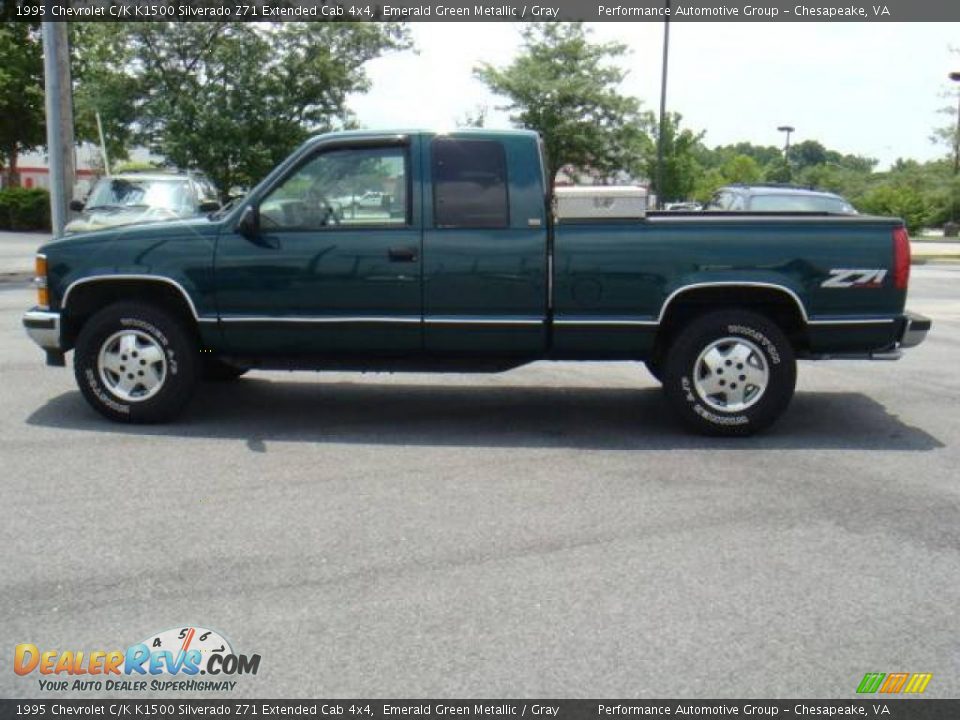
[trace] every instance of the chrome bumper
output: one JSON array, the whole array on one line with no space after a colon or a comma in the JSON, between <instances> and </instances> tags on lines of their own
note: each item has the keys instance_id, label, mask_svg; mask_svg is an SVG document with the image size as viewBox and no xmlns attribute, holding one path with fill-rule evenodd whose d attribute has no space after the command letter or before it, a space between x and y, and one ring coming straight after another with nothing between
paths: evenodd
<instances>
[{"instance_id":1,"label":"chrome bumper","mask_svg":"<svg viewBox=\"0 0 960 720\"><path fill-rule=\"evenodd\" d=\"M911 312L904 313L904 322L900 337L898 344L899 348L909 348L917 346L923 342L932 325L932 321L927 317Z\"/></svg>"},{"instance_id":2,"label":"chrome bumper","mask_svg":"<svg viewBox=\"0 0 960 720\"><path fill-rule=\"evenodd\" d=\"M30 338L40 347L45 350L58 352L62 350L60 331L60 313L34 308L23 315L22 322L25 329Z\"/></svg>"}]
</instances>

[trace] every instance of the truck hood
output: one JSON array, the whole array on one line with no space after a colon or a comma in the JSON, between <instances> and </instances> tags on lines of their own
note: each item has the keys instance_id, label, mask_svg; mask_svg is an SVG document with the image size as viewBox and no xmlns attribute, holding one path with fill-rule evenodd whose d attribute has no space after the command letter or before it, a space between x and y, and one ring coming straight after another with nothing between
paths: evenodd
<instances>
[{"instance_id":1,"label":"truck hood","mask_svg":"<svg viewBox=\"0 0 960 720\"><path fill-rule=\"evenodd\" d=\"M219 221L212 221L205 216L163 221L150 221L128 224L108 226L87 230L76 230L54 240L37 250L42 253L49 249L53 251L60 247L90 246L113 242L134 243L140 241L150 242L188 235L200 237L208 237L217 233L220 225Z\"/></svg>"}]
</instances>

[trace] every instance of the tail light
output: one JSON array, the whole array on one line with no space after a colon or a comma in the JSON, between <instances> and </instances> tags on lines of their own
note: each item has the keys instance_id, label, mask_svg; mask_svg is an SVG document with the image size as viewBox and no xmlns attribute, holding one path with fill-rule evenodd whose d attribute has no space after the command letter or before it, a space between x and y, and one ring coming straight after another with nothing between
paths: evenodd
<instances>
[{"instance_id":1,"label":"tail light","mask_svg":"<svg viewBox=\"0 0 960 720\"><path fill-rule=\"evenodd\" d=\"M908 286L910 270L911 253L909 237L905 227L901 226L893 229L893 277L894 287L899 290L906 290Z\"/></svg>"},{"instance_id":2,"label":"tail light","mask_svg":"<svg viewBox=\"0 0 960 720\"><path fill-rule=\"evenodd\" d=\"M38 306L45 308L49 307L49 290L47 282L47 258L43 255L37 255L35 258L35 277L34 282L37 292L37 300Z\"/></svg>"}]
</instances>

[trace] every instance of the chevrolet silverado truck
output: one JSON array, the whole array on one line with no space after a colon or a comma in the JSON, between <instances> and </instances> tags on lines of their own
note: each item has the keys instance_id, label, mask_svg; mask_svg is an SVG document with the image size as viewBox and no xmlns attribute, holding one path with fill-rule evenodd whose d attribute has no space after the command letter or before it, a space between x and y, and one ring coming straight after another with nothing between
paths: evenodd
<instances>
[{"instance_id":1,"label":"chevrolet silverado truck","mask_svg":"<svg viewBox=\"0 0 960 720\"><path fill-rule=\"evenodd\" d=\"M540 138L532 131L340 132L310 138L238 203L207 217L78 234L43 246L36 257L38 304L22 318L28 334L46 351L48 364L62 366L70 349L78 388L92 407L111 420L138 423L169 421L183 409L201 379L234 379L250 368L498 372L538 360L643 362L662 385L669 403L692 429L719 435L747 435L769 426L787 407L795 389L796 359L892 359L923 340L932 323L904 310L910 265L910 242L900 219L820 214L626 212L624 217L570 217L556 211ZM335 199L379 192L380 202L343 210Z\"/></svg>"}]
</instances>

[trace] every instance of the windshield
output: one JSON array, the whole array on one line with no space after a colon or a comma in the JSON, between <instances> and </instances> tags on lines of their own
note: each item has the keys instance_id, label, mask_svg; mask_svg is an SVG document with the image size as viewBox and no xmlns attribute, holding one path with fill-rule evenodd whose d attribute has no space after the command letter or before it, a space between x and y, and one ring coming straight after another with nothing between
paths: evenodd
<instances>
[{"instance_id":1,"label":"windshield","mask_svg":"<svg viewBox=\"0 0 960 720\"><path fill-rule=\"evenodd\" d=\"M751 211L765 212L813 212L843 214L856 214L856 210L847 202L841 198L837 197L797 194L766 194L753 196L750 205Z\"/></svg>"},{"instance_id":2,"label":"windshield","mask_svg":"<svg viewBox=\"0 0 960 720\"><path fill-rule=\"evenodd\" d=\"M162 208L177 212L191 212L187 182L179 179L148 179L104 178L97 183L86 204L87 209L94 209L98 207L141 207Z\"/></svg>"}]
</instances>

